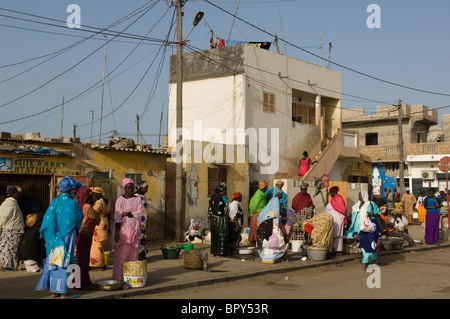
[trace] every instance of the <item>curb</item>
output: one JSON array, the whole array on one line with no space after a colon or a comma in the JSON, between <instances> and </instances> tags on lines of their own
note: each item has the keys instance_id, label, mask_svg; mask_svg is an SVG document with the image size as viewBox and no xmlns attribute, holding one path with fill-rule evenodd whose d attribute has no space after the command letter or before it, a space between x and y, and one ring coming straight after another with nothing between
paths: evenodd
<instances>
[{"instance_id":1,"label":"curb","mask_svg":"<svg viewBox=\"0 0 450 319\"><path fill-rule=\"evenodd\" d=\"M362 254L351 254L354 255L337 259L331 259L323 261L318 261L310 264L302 265L293 265L293 262L278 264L278 267L235 275L223 276L219 278L211 278L174 284L162 287L153 287L131 288L115 292L111 291L106 294L98 296L89 296L89 299L115 299L126 298L140 295L161 293L164 292L208 285L218 283L228 282L238 280L251 278L269 274L284 273L306 269L353 261L361 258ZM426 251L440 249L450 248L450 243L443 243L438 246L421 244L420 246L406 247L401 250L383 251L377 254L380 256L408 253L420 251Z\"/></svg>"}]
</instances>

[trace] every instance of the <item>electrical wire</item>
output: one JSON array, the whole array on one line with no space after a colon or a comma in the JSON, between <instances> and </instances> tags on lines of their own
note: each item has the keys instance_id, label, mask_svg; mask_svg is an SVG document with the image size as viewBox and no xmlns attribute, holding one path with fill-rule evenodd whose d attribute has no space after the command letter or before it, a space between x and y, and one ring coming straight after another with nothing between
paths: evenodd
<instances>
[{"instance_id":1,"label":"electrical wire","mask_svg":"<svg viewBox=\"0 0 450 319\"><path fill-rule=\"evenodd\" d=\"M100 46L92 52L64 71L60 73L44 83L28 92L18 97L11 100L0 105L0 109L10 104L31 94L37 91L55 80L61 76L69 72L73 69L75 68L101 49L105 47L103 46L104 45ZM152 7L148 9L123 30L124 31L131 27L134 24L139 20L149 11L154 7ZM110 40L106 43L108 43L112 40Z\"/></svg>"},{"instance_id":2,"label":"electrical wire","mask_svg":"<svg viewBox=\"0 0 450 319\"><path fill-rule=\"evenodd\" d=\"M360 75L383 83L399 87L406 89L424 93L442 96L450 96L450 93L444 93L438 92L422 89L416 88L398 83L380 78L349 67L343 65L339 63L329 60L329 63L346 70ZM208 0L202 0L205 2L230 15L244 23L249 25L266 34L272 36L270 37L275 37L275 35L241 18L214 4ZM292 43L283 39L278 39L289 45L317 58L321 58L320 56L314 53Z\"/></svg>"}]
</instances>

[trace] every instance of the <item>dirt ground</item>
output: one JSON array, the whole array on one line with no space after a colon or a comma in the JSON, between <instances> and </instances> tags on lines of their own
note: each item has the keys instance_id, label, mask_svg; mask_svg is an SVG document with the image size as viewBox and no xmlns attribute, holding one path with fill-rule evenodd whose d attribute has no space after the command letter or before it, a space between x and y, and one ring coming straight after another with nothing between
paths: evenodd
<instances>
[{"instance_id":1,"label":"dirt ground","mask_svg":"<svg viewBox=\"0 0 450 319\"><path fill-rule=\"evenodd\" d=\"M378 269L365 271L360 261L353 261L280 274L271 274L249 279L196 287L164 293L136 296L132 299L225 299L229 298L238 299L302 299L306 298L347 299L450 299L450 248L440 248L433 250L383 256L379 258Z\"/></svg>"}]
</instances>

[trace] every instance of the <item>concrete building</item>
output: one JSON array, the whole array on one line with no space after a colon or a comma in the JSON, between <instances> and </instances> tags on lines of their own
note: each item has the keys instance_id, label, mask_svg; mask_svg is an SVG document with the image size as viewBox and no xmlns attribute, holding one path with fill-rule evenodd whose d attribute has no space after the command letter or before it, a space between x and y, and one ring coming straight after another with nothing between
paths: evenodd
<instances>
[{"instance_id":1,"label":"concrete building","mask_svg":"<svg viewBox=\"0 0 450 319\"><path fill-rule=\"evenodd\" d=\"M413 105L403 104L402 132L403 136L403 159L405 163L404 175L405 183L404 188L409 188L417 197L421 188L435 187L440 189L442 185L442 174L438 173L437 164L439 159L450 153L450 125L450 119L449 115L443 115L443 125L437 128L438 116L437 110L430 109L423 105ZM381 191L384 196L384 189L398 187L399 179L399 146L398 123L399 114L395 106L377 106L377 114L365 115L363 108L343 109L343 127L357 131L360 136L360 152L372 165L372 176L382 180ZM447 141L444 140L447 135Z\"/></svg>"},{"instance_id":2,"label":"concrete building","mask_svg":"<svg viewBox=\"0 0 450 319\"><path fill-rule=\"evenodd\" d=\"M312 160L317 158L318 162L305 179L309 180L321 176L325 169L335 180L341 180L345 166L341 162L359 157L356 132L343 132L341 122L341 76L340 72L292 58L245 44L183 54L183 116L184 160L187 179L198 175L198 198L193 205L188 199L186 207L186 220L206 217L209 195L218 175L229 183L229 197L237 190L244 194L243 211L247 211L249 198L255 190L259 181L268 179L270 187L276 179L286 180L285 192L299 192L294 180L299 179L297 174L301 155L306 149ZM176 56L171 56L171 67L168 124L168 152L176 150ZM197 153L189 151L196 145ZM237 161L229 161L226 154ZM195 172L190 171L195 167Z\"/></svg>"},{"instance_id":3,"label":"concrete building","mask_svg":"<svg viewBox=\"0 0 450 319\"><path fill-rule=\"evenodd\" d=\"M144 179L150 185L146 197L150 205L148 221L148 240L155 240L163 239L167 236L173 236L175 225L166 214L166 180L165 167L168 154L165 150L149 148L147 145L119 142L108 145L99 145L95 143L80 143L79 138L40 138L39 134L32 134L13 136L4 135L0 140L0 204L4 199L5 190L8 185L18 185L23 189L26 196L30 201L30 209L38 213L44 214L50 202L58 193L57 182L64 176L68 175L90 187L97 186L102 187L111 206L110 221L113 221L115 202L118 196L123 195L122 180L126 177L132 178L136 183Z\"/></svg>"}]
</instances>

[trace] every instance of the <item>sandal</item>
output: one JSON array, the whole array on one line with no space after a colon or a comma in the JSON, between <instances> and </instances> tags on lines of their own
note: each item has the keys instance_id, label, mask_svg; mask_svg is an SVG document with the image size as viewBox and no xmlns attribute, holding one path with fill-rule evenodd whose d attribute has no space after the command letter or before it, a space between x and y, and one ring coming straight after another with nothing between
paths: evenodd
<instances>
[{"instance_id":1,"label":"sandal","mask_svg":"<svg viewBox=\"0 0 450 319\"><path fill-rule=\"evenodd\" d=\"M80 297L80 295L72 294L62 294L61 297L63 299L75 299Z\"/></svg>"}]
</instances>

